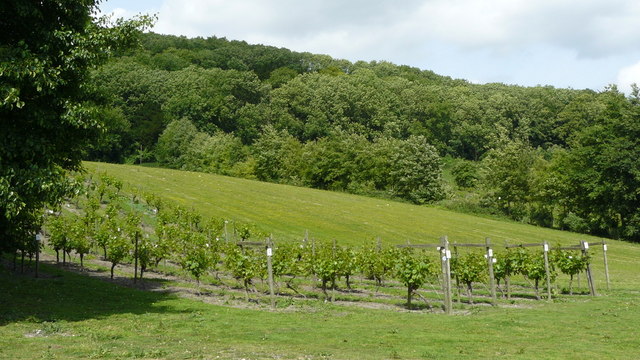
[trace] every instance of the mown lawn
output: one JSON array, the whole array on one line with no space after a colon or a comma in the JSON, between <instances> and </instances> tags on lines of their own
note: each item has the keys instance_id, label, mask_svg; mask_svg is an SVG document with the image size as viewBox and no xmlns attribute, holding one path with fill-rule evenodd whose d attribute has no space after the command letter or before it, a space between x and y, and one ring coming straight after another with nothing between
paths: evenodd
<instances>
[{"instance_id":1,"label":"mown lawn","mask_svg":"<svg viewBox=\"0 0 640 360\"><path fill-rule=\"evenodd\" d=\"M124 358L213 359L217 358L276 359L457 359L461 358L578 359L592 358L629 359L640 353L640 335L637 325L640 321L640 293L636 291L613 291L607 295L593 298L584 296L549 303L539 302L522 307L506 308L479 307L464 315L447 316L419 311L414 312L351 308L321 303L275 311L239 309L212 305L167 294L136 290L44 266L45 276L35 279L30 275L17 276L5 269L0 273L0 358L15 359L55 358Z\"/></svg>"}]
</instances>

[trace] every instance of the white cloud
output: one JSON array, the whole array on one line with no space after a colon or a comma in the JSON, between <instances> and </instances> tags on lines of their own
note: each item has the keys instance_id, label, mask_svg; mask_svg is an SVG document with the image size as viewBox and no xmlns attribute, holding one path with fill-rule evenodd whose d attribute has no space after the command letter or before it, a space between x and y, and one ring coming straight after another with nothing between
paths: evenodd
<instances>
[{"instance_id":1,"label":"white cloud","mask_svg":"<svg viewBox=\"0 0 640 360\"><path fill-rule=\"evenodd\" d=\"M328 0L314 1L280 0L140 0L135 2L120 0L119 7L128 9L127 4L155 3L147 6L158 9L159 19L154 32L190 36L216 36L329 55L350 60L385 60L432 70L445 75L475 79L480 82L497 81L526 85L547 84L561 86L601 88L616 81L619 69L640 59L640 30L640 2L635 0L407 0L400 2L392 0Z\"/></svg>"},{"instance_id":2,"label":"white cloud","mask_svg":"<svg viewBox=\"0 0 640 360\"><path fill-rule=\"evenodd\" d=\"M634 84L640 85L640 60L639 62L621 69L618 74L617 84L620 90L628 94L631 90L631 85Z\"/></svg>"}]
</instances>

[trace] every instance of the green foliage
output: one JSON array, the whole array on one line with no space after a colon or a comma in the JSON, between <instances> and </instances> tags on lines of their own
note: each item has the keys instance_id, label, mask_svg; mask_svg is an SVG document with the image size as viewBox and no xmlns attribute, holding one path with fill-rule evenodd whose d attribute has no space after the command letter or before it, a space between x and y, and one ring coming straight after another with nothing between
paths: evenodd
<instances>
[{"instance_id":1,"label":"green foliage","mask_svg":"<svg viewBox=\"0 0 640 360\"><path fill-rule=\"evenodd\" d=\"M4 1L0 9L0 71L3 80L0 86L0 117L3 121L0 137L0 245L0 251L14 250L17 246L16 241L31 237L42 224L41 209L48 204L55 206L72 190L66 176L66 171L80 169L82 157L88 144L97 138L104 126L99 115L100 105L95 99L100 98L92 85L87 83L90 69L103 62L116 51L135 44L137 31L151 23L145 17L111 24L104 19L95 20L92 15L97 8L97 1L70 2L66 1L26 2L18 0Z\"/></svg>"},{"instance_id":2,"label":"green foliage","mask_svg":"<svg viewBox=\"0 0 640 360\"><path fill-rule=\"evenodd\" d=\"M196 232L186 231L181 238L182 242L181 251L179 257L179 263L181 267L195 277L198 283L202 275L212 268L216 262L217 264L218 256L212 245L204 234Z\"/></svg>"},{"instance_id":3,"label":"green foliage","mask_svg":"<svg viewBox=\"0 0 640 360\"><path fill-rule=\"evenodd\" d=\"M360 252L359 250L357 260L359 270L365 277L375 280L378 286L381 286L387 276L391 275L394 269L396 260L398 256L398 249L391 247L387 247L379 249L375 246L368 247L364 247Z\"/></svg>"},{"instance_id":4,"label":"green foliage","mask_svg":"<svg viewBox=\"0 0 640 360\"><path fill-rule=\"evenodd\" d=\"M479 179L479 173L478 164L474 162L465 160L460 160L455 163L451 171L455 182L458 187L463 188L471 188L475 187Z\"/></svg>"},{"instance_id":5,"label":"green foliage","mask_svg":"<svg viewBox=\"0 0 640 360\"><path fill-rule=\"evenodd\" d=\"M468 289L472 289L472 284L475 282L480 282L485 280L487 276L487 263L482 254L475 252L470 252L453 258L451 263L452 273L462 282L467 285Z\"/></svg>"},{"instance_id":6,"label":"green foliage","mask_svg":"<svg viewBox=\"0 0 640 360\"><path fill-rule=\"evenodd\" d=\"M225 252L224 265L231 273L233 277L242 282L245 291L248 291L250 285L259 272L262 261L259 261L259 255L253 250L249 248L243 247L234 244L230 244L226 247Z\"/></svg>"},{"instance_id":7,"label":"green foliage","mask_svg":"<svg viewBox=\"0 0 640 360\"><path fill-rule=\"evenodd\" d=\"M327 290L327 286L329 283L334 290L336 282L340 276L343 269L343 259L340 255L341 249L337 246L323 242L316 245L315 250L315 254L308 260L310 261L309 266L310 273L317 277L321 284L321 286L326 298L328 298Z\"/></svg>"},{"instance_id":8,"label":"green foliage","mask_svg":"<svg viewBox=\"0 0 640 360\"><path fill-rule=\"evenodd\" d=\"M509 215L519 219L524 217L527 198L530 191L531 171L536 156L532 149L526 144L519 142L511 142L500 148L491 150L483 161L483 163L486 169L485 184L488 190L488 195L495 204Z\"/></svg>"},{"instance_id":9,"label":"green foliage","mask_svg":"<svg viewBox=\"0 0 640 360\"><path fill-rule=\"evenodd\" d=\"M570 275L572 279L576 275L586 270L590 260L590 256L588 254L587 256L580 254L573 254L567 251L563 250L556 250L556 252L554 255L554 261L558 268L563 274Z\"/></svg>"},{"instance_id":10,"label":"green foliage","mask_svg":"<svg viewBox=\"0 0 640 360\"><path fill-rule=\"evenodd\" d=\"M400 147L392 159L392 167L390 174L393 192L403 198L410 199L415 203L420 204L444 198L445 194L442 186L441 173L441 162L439 157L435 148L427 143L426 138L419 136L411 136L407 141L402 143Z\"/></svg>"},{"instance_id":11,"label":"green foliage","mask_svg":"<svg viewBox=\"0 0 640 360\"><path fill-rule=\"evenodd\" d=\"M395 277L403 283L407 288L407 303L409 307L411 304L412 294L422 286L426 282L429 277L435 276L437 267L426 257L424 253L418 254L414 254L413 249L403 249L399 253L395 263Z\"/></svg>"}]
</instances>

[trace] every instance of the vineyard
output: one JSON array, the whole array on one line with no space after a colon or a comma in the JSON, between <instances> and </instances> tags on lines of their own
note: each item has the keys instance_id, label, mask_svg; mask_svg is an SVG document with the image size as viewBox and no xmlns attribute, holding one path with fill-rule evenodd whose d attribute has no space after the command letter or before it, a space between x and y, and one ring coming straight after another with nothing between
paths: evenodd
<instances>
[{"instance_id":1,"label":"vineyard","mask_svg":"<svg viewBox=\"0 0 640 360\"><path fill-rule=\"evenodd\" d=\"M307 233L297 241L279 241L252 224L221 218L204 218L192 209L182 207L148 193L123 192L123 183L105 173L76 177L77 195L58 211L49 211L46 227L47 245L56 252L56 261L65 264L73 256L79 258L81 268L87 255L100 258L110 263L110 278L120 263L134 266L133 282L142 282L147 271L179 273L196 281L197 294L210 294L212 290L202 289L201 282L211 286L227 284L230 288L242 291L246 302L290 304L292 299L331 301L342 300L384 302L396 304L403 298L407 308L452 311L454 299L456 309L476 303L497 305L519 299L541 299L543 291L548 299L561 294L574 295L574 279L583 274L588 281L591 294L595 294L589 266L591 257L584 244L572 247L550 246L546 243L492 246L488 238L485 244L462 244L448 241L446 237L432 244L406 244L395 246L383 246L379 240L363 246L344 246L333 240L316 240ZM568 286L561 286L556 280L560 274L569 278ZM22 256L31 254L34 248L25 248ZM370 294L366 300L356 294Z\"/></svg>"}]
</instances>

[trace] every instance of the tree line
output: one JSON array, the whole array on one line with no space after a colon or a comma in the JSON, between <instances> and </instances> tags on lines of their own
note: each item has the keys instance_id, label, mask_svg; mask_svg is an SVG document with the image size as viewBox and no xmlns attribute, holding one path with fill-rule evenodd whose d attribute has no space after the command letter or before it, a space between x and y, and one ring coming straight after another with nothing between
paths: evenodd
<instances>
[{"instance_id":1,"label":"tree line","mask_svg":"<svg viewBox=\"0 0 640 360\"><path fill-rule=\"evenodd\" d=\"M458 210L497 214L533 224L637 241L640 237L638 154L639 91L635 86L629 97L612 86L601 91L511 86L500 84L478 85L387 62L354 62L214 37L190 39L145 33L141 49L125 52L93 72L92 84L101 89L111 129L87 154L88 159L118 162L155 162L162 166L215 173L275 182L380 196L393 196L418 203L439 201ZM443 182L441 169L444 158L451 167L454 185Z\"/></svg>"}]
</instances>

